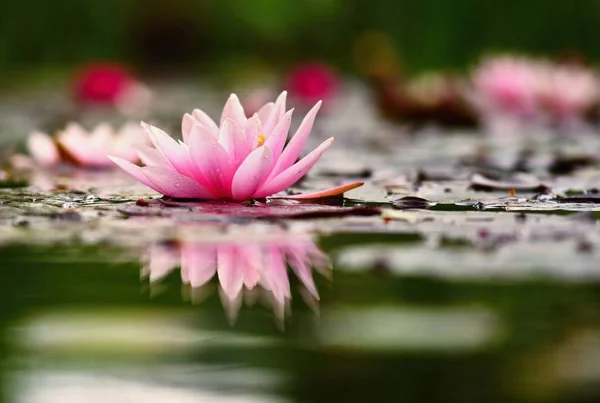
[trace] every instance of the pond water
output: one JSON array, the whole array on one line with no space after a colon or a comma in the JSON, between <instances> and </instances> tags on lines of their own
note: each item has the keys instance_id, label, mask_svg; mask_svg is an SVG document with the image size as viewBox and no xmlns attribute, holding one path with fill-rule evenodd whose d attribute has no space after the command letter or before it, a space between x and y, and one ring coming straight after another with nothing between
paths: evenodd
<instances>
[{"instance_id":1,"label":"pond water","mask_svg":"<svg viewBox=\"0 0 600 403\"><path fill-rule=\"evenodd\" d=\"M0 310L2 397L5 402L396 402L591 402L600 400L600 292L598 206L600 137L595 133L562 134L532 131L520 136L493 136L477 132L447 132L431 127L417 129L387 124L377 117L363 88L351 86L335 111L320 118L310 145L334 134L337 143L294 190L310 191L361 179L366 184L341 198L304 203L276 200L239 204L190 202L164 199L118 172L38 171L4 181L0 192ZM175 126L176 105L164 114L165 126ZM11 122L27 122L26 115L20 118L11 111ZM18 113L37 110L29 105Z\"/></svg>"}]
</instances>

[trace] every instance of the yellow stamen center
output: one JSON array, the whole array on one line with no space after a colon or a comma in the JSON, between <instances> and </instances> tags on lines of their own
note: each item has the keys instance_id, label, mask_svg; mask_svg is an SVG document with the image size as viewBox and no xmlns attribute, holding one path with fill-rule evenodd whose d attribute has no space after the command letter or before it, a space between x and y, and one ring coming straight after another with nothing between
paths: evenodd
<instances>
[{"instance_id":1,"label":"yellow stamen center","mask_svg":"<svg viewBox=\"0 0 600 403\"><path fill-rule=\"evenodd\" d=\"M257 142L258 146L262 146L264 143L266 139L266 134L264 133L258 137Z\"/></svg>"}]
</instances>

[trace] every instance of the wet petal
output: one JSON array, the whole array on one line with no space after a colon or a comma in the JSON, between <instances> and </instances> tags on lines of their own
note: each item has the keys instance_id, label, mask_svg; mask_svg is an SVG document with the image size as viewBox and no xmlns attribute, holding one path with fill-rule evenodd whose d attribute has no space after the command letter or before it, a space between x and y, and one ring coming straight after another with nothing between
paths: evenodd
<instances>
[{"instance_id":1,"label":"wet petal","mask_svg":"<svg viewBox=\"0 0 600 403\"><path fill-rule=\"evenodd\" d=\"M333 137L325 141L305 157L278 175L261 186L254 196L255 198L266 197L286 189L291 186L304 176L309 169L316 163L326 149L334 142Z\"/></svg>"},{"instance_id":2,"label":"wet petal","mask_svg":"<svg viewBox=\"0 0 600 403\"><path fill-rule=\"evenodd\" d=\"M258 138L261 133L260 132L261 127L260 120L256 114L248 119L243 131L240 134L235 150L235 160L238 166L243 162L254 148L256 148Z\"/></svg>"},{"instance_id":3,"label":"wet petal","mask_svg":"<svg viewBox=\"0 0 600 403\"><path fill-rule=\"evenodd\" d=\"M235 169L232 162L224 148L218 142L208 131L207 129L200 125L195 125L190 132L190 153L193 161L197 169L204 179L207 187L212 191L215 196L227 198L231 197L231 183Z\"/></svg>"},{"instance_id":4,"label":"wet petal","mask_svg":"<svg viewBox=\"0 0 600 403\"><path fill-rule=\"evenodd\" d=\"M283 91L279 96L276 101L274 105L270 114L266 120L261 120L263 124L262 128L262 132L269 134L274 128L283 116L285 112L286 104L287 92Z\"/></svg>"},{"instance_id":5,"label":"wet petal","mask_svg":"<svg viewBox=\"0 0 600 403\"><path fill-rule=\"evenodd\" d=\"M274 106L274 102L269 102L259 109L256 114L257 114L261 122L266 122L271 114L273 110Z\"/></svg>"},{"instance_id":6,"label":"wet petal","mask_svg":"<svg viewBox=\"0 0 600 403\"><path fill-rule=\"evenodd\" d=\"M237 123L240 127L244 127L247 119L242 105L239 99L236 94L231 94L226 103L223 110L220 122L221 126L226 119L231 119Z\"/></svg>"},{"instance_id":7,"label":"wet petal","mask_svg":"<svg viewBox=\"0 0 600 403\"><path fill-rule=\"evenodd\" d=\"M314 121L322 103L319 101L307 114L301 123L294 135L289 142L278 159L274 168L270 175L270 179L274 177L290 167L298 158L305 144L312 129Z\"/></svg>"},{"instance_id":8,"label":"wet petal","mask_svg":"<svg viewBox=\"0 0 600 403\"><path fill-rule=\"evenodd\" d=\"M138 146L133 146L143 164L149 166L157 166L166 168L170 168L172 167L161 152L152 147L143 145L136 145Z\"/></svg>"},{"instance_id":9,"label":"wet petal","mask_svg":"<svg viewBox=\"0 0 600 403\"><path fill-rule=\"evenodd\" d=\"M191 160L188 150L166 133L160 129L149 125L143 124L143 126L149 133L157 150L161 152L172 168L183 175L195 178L195 168L191 161Z\"/></svg>"},{"instance_id":10,"label":"wet petal","mask_svg":"<svg viewBox=\"0 0 600 403\"><path fill-rule=\"evenodd\" d=\"M191 115L187 113L183 115L182 122L182 137L184 142L187 143L188 141L189 134L194 124L199 124L199 122Z\"/></svg>"},{"instance_id":11,"label":"wet petal","mask_svg":"<svg viewBox=\"0 0 600 403\"><path fill-rule=\"evenodd\" d=\"M292 119L293 109L289 110L278 123L270 134L266 137L265 145L270 147L273 153L273 158L275 161L280 157L281 153L284 148L287 137L291 123Z\"/></svg>"},{"instance_id":12,"label":"wet petal","mask_svg":"<svg viewBox=\"0 0 600 403\"><path fill-rule=\"evenodd\" d=\"M246 200L252 197L255 192L271 166L273 161L273 157L271 149L267 146L263 146L254 150L244 161L237 170L233 178L232 185L232 195L235 200Z\"/></svg>"},{"instance_id":13,"label":"wet petal","mask_svg":"<svg viewBox=\"0 0 600 403\"><path fill-rule=\"evenodd\" d=\"M233 120L228 118L225 119L220 128L218 141L225 150L229 156L230 160L235 160L235 153L236 143L240 136L239 135L238 124Z\"/></svg>"},{"instance_id":14,"label":"wet petal","mask_svg":"<svg viewBox=\"0 0 600 403\"><path fill-rule=\"evenodd\" d=\"M212 118L203 111L199 109L195 109L192 113L192 116L203 126L216 138L218 135L219 128Z\"/></svg>"},{"instance_id":15,"label":"wet petal","mask_svg":"<svg viewBox=\"0 0 600 403\"><path fill-rule=\"evenodd\" d=\"M141 172L147 177L149 181L157 187L165 195L180 198L190 198L213 199L214 197L207 189L194 180L188 177L168 169L159 167L148 166L141 168Z\"/></svg>"},{"instance_id":16,"label":"wet petal","mask_svg":"<svg viewBox=\"0 0 600 403\"><path fill-rule=\"evenodd\" d=\"M159 193L164 193L153 183L148 179L146 175L142 172L140 167L130 162L120 158L108 155L110 156L106 157L112 161L127 173L133 177L137 180L155 191Z\"/></svg>"}]
</instances>

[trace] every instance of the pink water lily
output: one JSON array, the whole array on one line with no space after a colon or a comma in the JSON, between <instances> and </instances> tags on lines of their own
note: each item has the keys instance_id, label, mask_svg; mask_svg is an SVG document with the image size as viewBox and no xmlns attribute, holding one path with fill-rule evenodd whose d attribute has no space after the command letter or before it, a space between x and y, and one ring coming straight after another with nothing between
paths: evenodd
<instances>
[{"instance_id":1,"label":"pink water lily","mask_svg":"<svg viewBox=\"0 0 600 403\"><path fill-rule=\"evenodd\" d=\"M543 85L539 85L538 96L538 100L541 106L539 107L552 119L558 122L567 120L572 120L583 116L597 106L600 99L600 79L597 72L589 68L583 66L559 65L548 65L544 71L543 80Z\"/></svg>"},{"instance_id":2,"label":"pink water lily","mask_svg":"<svg viewBox=\"0 0 600 403\"><path fill-rule=\"evenodd\" d=\"M579 127L585 127L585 121L600 102L600 79L597 71L586 66L557 63L547 59L507 55L484 59L472 74L472 84L471 101L481 114L484 121L493 122L533 123L538 126L562 127L572 131Z\"/></svg>"},{"instance_id":3,"label":"pink water lily","mask_svg":"<svg viewBox=\"0 0 600 403\"><path fill-rule=\"evenodd\" d=\"M334 70L325 64L320 62L310 62L298 66L291 71L288 76L286 82L286 87L289 88L291 95L298 104L303 105L309 105L320 99L332 99L335 95L340 85L339 80Z\"/></svg>"},{"instance_id":4,"label":"pink water lily","mask_svg":"<svg viewBox=\"0 0 600 403\"><path fill-rule=\"evenodd\" d=\"M309 235L301 234L291 235L269 227L269 233L254 239L240 239L226 236L222 239L206 240L187 239L185 235L178 243L156 244L149 247L144 258L142 271L152 285L180 266L182 282L194 289L201 289L208 285L214 276L218 278L222 301L229 313L235 317L244 296L248 297L250 292L259 291L266 295L277 316L282 317L292 297L288 272L288 265L297 276L307 296L315 302L319 297L312 275L313 268L326 275L331 271L331 260L320 250ZM189 228L192 233L195 228Z\"/></svg>"},{"instance_id":5,"label":"pink water lily","mask_svg":"<svg viewBox=\"0 0 600 403\"><path fill-rule=\"evenodd\" d=\"M153 93L149 86L137 79L133 73L124 66L116 63L97 62L83 67L74 77L73 86L75 100L82 106L91 107L113 106L120 112L126 116L136 115L147 112L150 108L154 97Z\"/></svg>"},{"instance_id":6,"label":"pink water lily","mask_svg":"<svg viewBox=\"0 0 600 403\"><path fill-rule=\"evenodd\" d=\"M125 124L117 133L109 124L101 123L89 132L77 123L69 123L64 130L54 137L42 132L34 132L27 138L27 147L29 154L38 166L49 167L64 162L71 162L83 167L90 167L103 168L113 166L112 162L107 158L107 154L113 154L124 160L138 162L138 155L131 147L135 144L149 144L149 140L145 132L137 125L130 123Z\"/></svg>"},{"instance_id":7,"label":"pink water lily","mask_svg":"<svg viewBox=\"0 0 600 403\"><path fill-rule=\"evenodd\" d=\"M152 139L153 147L136 147L144 167L140 167L116 156L108 156L119 166L136 179L154 190L167 196L183 198L245 200L253 198L263 198L281 192L296 183L316 163L323 153L333 142L332 136L303 158L297 161L310 133L321 102L317 103L307 114L286 147L293 110L286 111L286 92L282 92L275 103L268 103L248 119L236 94L231 95L225 104L219 126L204 112L196 108L192 114L185 114L182 123L182 141L177 141L158 128L142 123Z\"/></svg>"},{"instance_id":8,"label":"pink water lily","mask_svg":"<svg viewBox=\"0 0 600 403\"><path fill-rule=\"evenodd\" d=\"M537 113L537 93L542 83L541 78L545 67L538 60L520 56L513 56L507 55L484 59L473 72L472 79L474 93L472 95L474 104L484 114L502 114L520 117L531 117Z\"/></svg>"}]
</instances>

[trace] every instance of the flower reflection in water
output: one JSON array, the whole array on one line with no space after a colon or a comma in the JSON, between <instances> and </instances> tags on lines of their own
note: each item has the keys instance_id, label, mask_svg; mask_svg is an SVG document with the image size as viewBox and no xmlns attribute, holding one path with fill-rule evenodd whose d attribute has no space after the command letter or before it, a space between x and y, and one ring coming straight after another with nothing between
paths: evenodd
<instances>
[{"instance_id":1,"label":"flower reflection in water","mask_svg":"<svg viewBox=\"0 0 600 403\"><path fill-rule=\"evenodd\" d=\"M218 237L211 236L210 240L201 239L192 233L195 227L189 227L181 233L176 242L152 244L147 250L143 260L142 275L149 278L151 286L155 284L179 267L181 271L182 283L190 287L195 295L210 287L212 277L217 277L220 297L230 320L234 321L243 301L250 305L260 299L272 307L278 320L282 321L292 297L288 272L288 266L300 281L302 295L309 306L316 308L319 297L312 273L313 268L329 279L332 267L330 259L315 243L310 234L287 233L278 228L268 228L268 233L239 234L239 227L234 236L232 231Z\"/></svg>"}]
</instances>

